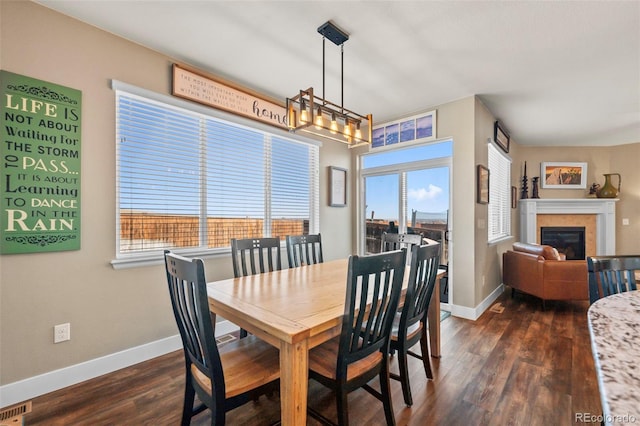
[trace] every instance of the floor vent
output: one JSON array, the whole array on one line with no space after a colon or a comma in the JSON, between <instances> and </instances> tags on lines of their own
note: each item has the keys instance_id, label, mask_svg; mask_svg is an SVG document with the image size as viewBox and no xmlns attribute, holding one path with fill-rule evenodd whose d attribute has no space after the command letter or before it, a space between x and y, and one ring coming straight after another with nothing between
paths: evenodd
<instances>
[{"instance_id":1,"label":"floor vent","mask_svg":"<svg viewBox=\"0 0 640 426\"><path fill-rule=\"evenodd\" d=\"M232 341L236 339L236 337L231 334L227 334L222 336L220 336L217 340L216 338L216 342L220 345L231 342Z\"/></svg>"},{"instance_id":2,"label":"floor vent","mask_svg":"<svg viewBox=\"0 0 640 426\"><path fill-rule=\"evenodd\" d=\"M32 403L30 401L22 403L16 405L4 408L0 410L0 426L10 426L21 425L23 424L22 419L23 415L31 412Z\"/></svg>"},{"instance_id":3,"label":"floor vent","mask_svg":"<svg viewBox=\"0 0 640 426\"><path fill-rule=\"evenodd\" d=\"M498 313L503 313L505 308L501 303L495 303L490 309L491 312Z\"/></svg>"}]
</instances>

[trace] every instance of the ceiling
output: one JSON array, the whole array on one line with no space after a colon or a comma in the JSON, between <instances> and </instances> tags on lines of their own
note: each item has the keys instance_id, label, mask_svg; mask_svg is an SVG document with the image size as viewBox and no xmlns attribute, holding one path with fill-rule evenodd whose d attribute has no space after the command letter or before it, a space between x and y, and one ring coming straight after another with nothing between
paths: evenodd
<instances>
[{"instance_id":1,"label":"ceiling","mask_svg":"<svg viewBox=\"0 0 640 426\"><path fill-rule=\"evenodd\" d=\"M374 122L381 123L428 110L432 107L477 94L492 113L504 123L514 141L530 146L606 146L640 142L640 1L280 1L153 1L123 0L119 1L37 0L41 4L204 70L281 100L311 86L322 96L322 37L315 29L330 19L351 36L344 46L344 106L361 114L373 113ZM326 99L340 104L340 49L328 41L326 49Z\"/></svg>"}]
</instances>

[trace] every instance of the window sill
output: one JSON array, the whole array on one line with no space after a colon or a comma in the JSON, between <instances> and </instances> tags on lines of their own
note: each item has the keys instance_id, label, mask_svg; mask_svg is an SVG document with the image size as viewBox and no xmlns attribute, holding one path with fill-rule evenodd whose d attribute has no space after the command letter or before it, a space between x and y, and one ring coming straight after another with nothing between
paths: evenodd
<instances>
[{"instance_id":1,"label":"window sill","mask_svg":"<svg viewBox=\"0 0 640 426\"><path fill-rule=\"evenodd\" d=\"M164 264L164 251L159 252L153 252L144 254L125 256L115 259L110 262L114 269L124 269L149 266L155 266ZM175 250L174 252L183 256L188 257L211 258L227 256L230 254L230 248L224 249L213 249L205 250L201 249L181 250Z\"/></svg>"},{"instance_id":2,"label":"window sill","mask_svg":"<svg viewBox=\"0 0 640 426\"><path fill-rule=\"evenodd\" d=\"M509 240L515 239L515 237L511 235L507 236L501 237L487 242L488 246L493 246Z\"/></svg>"}]
</instances>

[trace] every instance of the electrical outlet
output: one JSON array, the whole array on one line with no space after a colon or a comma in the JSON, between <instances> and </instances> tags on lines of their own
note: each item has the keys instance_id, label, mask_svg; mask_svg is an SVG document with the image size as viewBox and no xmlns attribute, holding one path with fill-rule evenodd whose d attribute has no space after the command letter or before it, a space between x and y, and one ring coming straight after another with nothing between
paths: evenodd
<instances>
[{"instance_id":1,"label":"electrical outlet","mask_svg":"<svg viewBox=\"0 0 640 426\"><path fill-rule=\"evenodd\" d=\"M622 218L622 225L627 226L625 225L629 225L629 219L627 218Z\"/></svg>"},{"instance_id":2,"label":"electrical outlet","mask_svg":"<svg viewBox=\"0 0 640 426\"><path fill-rule=\"evenodd\" d=\"M70 323L66 323L64 324L55 325L54 327L54 343L58 343L70 340Z\"/></svg>"}]
</instances>

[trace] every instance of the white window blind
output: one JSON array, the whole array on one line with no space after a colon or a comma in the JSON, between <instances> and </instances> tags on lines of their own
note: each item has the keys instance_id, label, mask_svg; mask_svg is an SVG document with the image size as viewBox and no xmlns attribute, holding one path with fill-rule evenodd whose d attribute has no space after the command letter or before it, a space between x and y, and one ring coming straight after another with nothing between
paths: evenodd
<instances>
[{"instance_id":1,"label":"white window blind","mask_svg":"<svg viewBox=\"0 0 640 426\"><path fill-rule=\"evenodd\" d=\"M488 144L488 163L490 172L489 187L488 226L488 241L491 242L511 236L511 215L510 211L511 205L510 199L511 195L511 179L510 174L511 164L511 160L504 155L491 143Z\"/></svg>"},{"instance_id":2,"label":"white window blind","mask_svg":"<svg viewBox=\"0 0 640 426\"><path fill-rule=\"evenodd\" d=\"M205 250L229 247L231 238L245 238L299 234L318 232L318 147L204 114L118 90L116 94L117 183L118 255L134 255L172 249L196 249Z\"/></svg>"}]
</instances>

